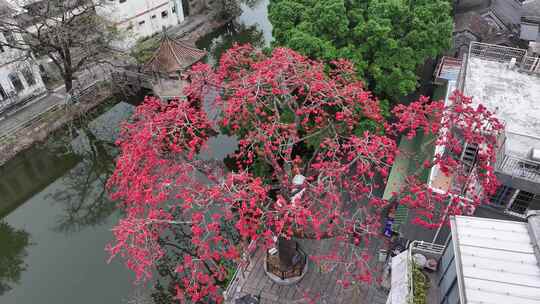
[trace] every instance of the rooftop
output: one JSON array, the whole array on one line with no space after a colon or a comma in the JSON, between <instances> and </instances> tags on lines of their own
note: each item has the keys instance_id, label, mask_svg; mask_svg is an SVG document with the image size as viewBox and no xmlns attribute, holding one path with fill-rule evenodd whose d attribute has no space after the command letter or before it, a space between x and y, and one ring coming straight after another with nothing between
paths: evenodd
<instances>
[{"instance_id":1,"label":"rooftop","mask_svg":"<svg viewBox=\"0 0 540 304\"><path fill-rule=\"evenodd\" d=\"M528 17L539 18L540 20L540 0L525 0L522 4L522 16L524 17Z\"/></svg>"},{"instance_id":2,"label":"rooftop","mask_svg":"<svg viewBox=\"0 0 540 304\"><path fill-rule=\"evenodd\" d=\"M203 58L206 54L206 51L200 50L179 40L171 38L166 34L164 33L159 47L155 52L152 58L145 64L143 68L145 72L149 72L171 74L184 70Z\"/></svg>"},{"instance_id":3,"label":"rooftop","mask_svg":"<svg viewBox=\"0 0 540 304\"><path fill-rule=\"evenodd\" d=\"M534 138L540 138L540 94L540 76L522 71L520 68L508 68L511 58L517 58L518 63L525 57L519 58L519 53L508 55L510 58L504 58L498 61L492 59L488 56L483 57L472 52L469 56L465 73L464 94L473 97L475 102L482 104L495 113L499 118L505 122L507 131L513 134L530 136ZM516 140L515 144L509 141L507 147L513 152L522 153L524 148L528 151L531 147L528 143L525 147ZM516 137L509 137L509 140ZM472 46L481 44L473 44Z\"/></svg>"},{"instance_id":4,"label":"rooftop","mask_svg":"<svg viewBox=\"0 0 540 304\"><path fill-rule=\"evenodd\" d=\"M456 265L459 285L463 304L470 303L507 303L536 304L540 303L540 268L537 253L539 237L540 229L540 218L536 216L530 216L529 223L472 217L457 216L451 218L453 246L456 257Z\"/></svg>"}]
</instances>

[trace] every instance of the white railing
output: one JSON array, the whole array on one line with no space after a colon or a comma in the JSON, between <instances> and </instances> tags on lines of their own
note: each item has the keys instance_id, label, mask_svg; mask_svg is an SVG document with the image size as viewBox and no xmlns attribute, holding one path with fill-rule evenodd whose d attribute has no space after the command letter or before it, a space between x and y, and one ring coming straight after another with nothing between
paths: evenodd
<instances>
[{"instance_id":1,"label":"white railing","mask_svg":"<svg viewBox=\"0 0 540 304\"><path fill-rule=\"evenodd\" d=\"M495 61L503 63L510 63L514 58L516 66L519 68L519 71L540 75L540 58L536 57L528 56L526 50L515 48L476 42L471 42L469 49L469 58L479 58L484 60Z\"/></svg>"},{"instance_id":2,"label":"white railing","mask_svg":"<svg viewBox=\"0 0 540 304\"><path fill-rule=\"evenodd\" d=\"M226 289L224 292L224 296L225 300L228 300L232 298L236 292L236 290L239 284L241 278L240 277L242 271L243 271L242 267L237 267L236 271L234 272L233 276Z\"/></svg>"},{"instance_id":3,"label":"white railing","mask_svg":"<svg viewBox=\"0 0 540 304\"><path fill-rule=\"evenodd\" d=\"M520 70L526 72L531 73L540 74L540 58L538 57L524 56L521 63Z\"/></svg>"},{"instance_id":4,"label":"white railing","mask_svg":"<svg viewBox=\"0 0 540 304\"><path fill-rule=\"evenodd\" d=\"M514 58L517 62L521 62L526 55L526 50L515 48L502 46L483 43L477 42L471 42L469 49L469 58L477 58L501 62L510 62Z\"/></svg>"},{"instance_id":5,"label":"white railing","mask_svg":"<svg viewBox=\"0 0 540 304\"><path fill-rule=\"evenodd\" d=\"M257 242L251 241L248 247L248 252L243 254L243 260L239 266L236 269L231 280L228 285L226 289L223 293L225 304L233 300L238 288L239 284L244 280L246 276L245 272L249 267L256 250L255 247Z\"/></svg>"},{"instance_id":6,"label":"white railing","mask_svg":"<svg viewBox=\"0 0 540 304\"><path fill-rule=\"evenodd\" d=\"M499 167L500 171L509 175L526 179L535 182L540 182L540 162L536 162L531 160L521 158L509 155L505 155L503 160Z\"/></svg>"}]
</instances>

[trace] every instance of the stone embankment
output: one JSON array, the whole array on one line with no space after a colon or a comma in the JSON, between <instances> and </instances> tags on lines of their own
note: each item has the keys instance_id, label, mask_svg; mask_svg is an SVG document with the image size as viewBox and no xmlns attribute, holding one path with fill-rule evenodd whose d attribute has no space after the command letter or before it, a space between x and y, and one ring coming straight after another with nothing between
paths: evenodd
<instances>
[{"instance_id":1,"label":"stone embankment","mask_svg":"<svg viewBox=\"0 0 540 304\"><path fill-rule=\"evenodd\" d=\"M78 102L67 106L61 97L56 101L50 101L51 105L43 109L39 112L25 118L25 120L10 125L9 129L5 130L0 130L0 166L19 153L36 143L44 141L50 134L74 119L82 115L98 105L111 96L112 90L110 84L105 86L102 85L90 90L86 96L82 96ZM235 18L224 20L211 17L215 14L202 14L198 15L190 16L179 27L168 29L173 36L193 43L201 37L226 24ZM44 98L55 98L52 94ZM12 119L7 116L6 120Z\"/></svg>"}]
</instances>

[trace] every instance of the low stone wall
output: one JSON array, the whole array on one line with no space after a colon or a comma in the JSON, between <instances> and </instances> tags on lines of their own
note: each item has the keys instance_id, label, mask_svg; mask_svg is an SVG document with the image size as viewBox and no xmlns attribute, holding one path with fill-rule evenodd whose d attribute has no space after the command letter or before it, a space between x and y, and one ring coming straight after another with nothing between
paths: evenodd
<instances>
[{"instance_id":1,"label":"low stone wall","mask_svg":"<svg viewBox=\"0 0 540 304\"><path fill-rule=\"evenodd\" d=\"M0 139L0 166L15 156L20 152L30 148L33 144L44 141L51 133L59 129L67 123L80 116L98 105L111 96L111 91L110 86L100 86L100 89L86 98L81 98L79 103L71 105L59 105L47 112L43 113L32 123Z\"/></svg>"}]
</instances>

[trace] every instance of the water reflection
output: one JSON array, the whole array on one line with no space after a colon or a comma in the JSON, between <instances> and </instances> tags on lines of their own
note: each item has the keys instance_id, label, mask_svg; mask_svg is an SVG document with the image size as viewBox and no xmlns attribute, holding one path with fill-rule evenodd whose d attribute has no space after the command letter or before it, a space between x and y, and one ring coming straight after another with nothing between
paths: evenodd
<instances>
[{"instance_id":1,"label":"water reflection","mask_svg":"<svg viewBox=\"0 0 540 304\"><path fill-rule=\"evenodd\" d=\"M76 165L80 159L78 155L65 155L57 150L53 151L36 146L30 153L24 153L13 159L2 167L0 167L0 208L0 218L6 215L25 202L36 193L42 190L65 173Z\"/></svg>"},{"instance_id":2,"label":"water reflection","mask_svg":"<svg viewBox=\"0 0 540 304\"><path fill-rule=\"evenodd\" d=\"M112 142L106 142L99 140L87 127L79 130L80 135L88 141L89 149L83 153L83 160L78 165L62 177L63 181L64 187L48 195L64 210L57 220L56 230L68 232L78 231L86 226L93 226L101 224L115 211L115 206L108 198L106 190L106 184L108 176L114 171L114 146Z\"/></svg>"},{"instance_id":3,"label":"water reflection","mask_svg":"<svg viewBox=\"0 0 540 304\"><path fill-rule=\"evenodd\" d=\"M64 187L58 189L47 196L60 205L63 211L57 220L56 230L66 232L75 232L87 226L94 226L102 224L116 209L115 203L109 200L106 188L107 179L114 172L114 159L117 153L114 141L118 134L118 125L133 112L133 106L125 103L119 103L100 116L76 129L77 136L72 140L70 136L63 137L69 141L62 145L68 147L68 152L81 156L82 161L62 177ZM60 144L57 139L56 144ZM73 134L75 132L67 132Z\"/></svg>"},{"instance_id":4,"label":"water reflection","mask_svg":"<svg viewBox=\"0 0 540 304\"><path fill-rule=\"evenodd\" d=\"M21 274L26 269L26 265L24 260L27 255L26 247L30 244L30 236L25 230L17 230L6 223L2 221L0 224L0 295L12 289L14 285L19 283Z\"/></svg>"},{"instance_id":5,"label":"water reflection","mask_svg":"<svg viewBox=\"0 0 540 304\"><path fill-rule=\"evenodd\" d=\"M218 62L221 55L235 43L243 44L250 43L256 47L261 48L265 45L265 42L263 32L255 25L248 26L244 24L240 24L228 23L228 24L209 34L203 37L196 42L196 47L207 50L209 54L207 58L208 63L214 65Z\"/></svg>"},{"instance_id":6,"label":"water reflection","mask_svg":"<svg viewBox=\"0 0 540 304\"><path fill-rule=\"evenodd\" d=\"M267 11L268 0L246 0L242 6L243 12L238 18L231 22L207 35L202 37L196 42L196 46L209 52L207 57L208 63L214 65L218 62L221 55L235 43L243 44L250 43L259 49L269 45L271 38L271 26L268 20Z\"/></svg>"},{"instance_id":7,"label":"water reflection","mask_svg":"<svg viewBox=\"0 0 540 304\"><path fill-rule=\"evenodd\" d=\"M112 100L67 129L50 136L48 140L20 154L0 169L0 216L6 215L4 219L15 231L26 231L25 235L30 235L35 245L22 250L13 237L7 238L0 230L0 277L1 287L0 304L29 304L37 302L67 304L121 303L133 290L131 273L118 261L113 261L111 265L106 263L108 256L103 247L111 240L111 229L117 215L114 204L108 200L105 185L107 178L113 170L116 151L114 143L121 122L131 115L134 106ZM19 263L11 257L8 265L19 265L6 271L4 260L9 248L9 253L20 252L17 256ZM6 279L4 273L10 274Z\"/></svg>"}]
</instances>

